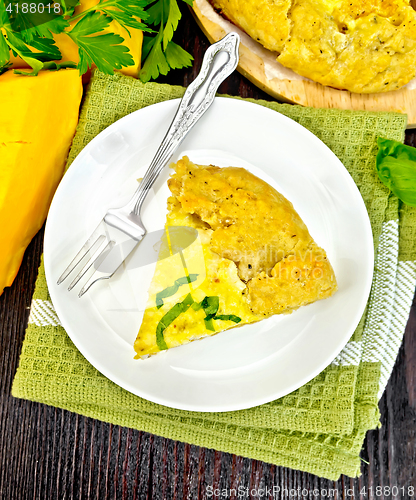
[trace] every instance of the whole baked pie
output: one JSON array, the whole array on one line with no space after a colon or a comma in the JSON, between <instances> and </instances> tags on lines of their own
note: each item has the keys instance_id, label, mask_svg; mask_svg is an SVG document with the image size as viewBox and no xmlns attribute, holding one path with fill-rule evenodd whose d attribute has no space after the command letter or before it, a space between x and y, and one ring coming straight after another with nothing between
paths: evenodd
<instances>
[{"instance_id":1,"label":"whole baked pie","mask_svg":"<svg viewBox=\"0 0 416 500\"><path fill-rule=\"evenodd\" d=\"M232 0L209 0L216 10L269 50L276 52L277 61L301 75L321 84L358 93L384 92L398 89L415 77L416 71L416 0Z\"/></svg>"},{"instance_id":2,"label":"whole baked pie","mask_svg":"<svg viewBox=\"0 0 416 500\"><path fill-rule=\"evenodd\" d=\"M300 307L331 296L337 289L336 277L325 252L315 243L302 220L288 200L268 184L243 168L194 165L186 156L173 166L174 172L167 183L173 195L169 198L165 242L162 246L149 292L148 304L134 345L137 359L240 325L256 322L275 314L290 313ZM179 227L183 230L182 240L188 243L182 246L174 239ZM188 238L193 230L195 238Z\"/></svg>"}]
</instances>

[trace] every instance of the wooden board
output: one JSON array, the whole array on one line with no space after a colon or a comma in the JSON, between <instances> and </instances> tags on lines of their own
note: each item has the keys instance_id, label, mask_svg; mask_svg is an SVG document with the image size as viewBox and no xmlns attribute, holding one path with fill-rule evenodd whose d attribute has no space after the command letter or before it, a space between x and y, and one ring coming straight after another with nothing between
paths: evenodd
<instances>
[{"instance_id":1,"label":"wooden board","mask_svg":"<svg viewBox=\"0 0 416 500\"><path fill-rule=\"evenodd\" d=\"M271 78L269 74L275 74L282 67L275 59L275 55L250 38L232 24L222 18L216 13L207 0L194 0L193 7L193 13L197 22L211 43L219 40L231 31L238 31L241 37L239 66L237 70L257 86L280 101L315 107L376 111L393 111L408 114L408 128L416 128L416 87L412 89L405 87L396 91L374 94L357 94L328 87L300 77L289 70L285 72L290 76L280 76Z\"/></svg>"}]
</instances>

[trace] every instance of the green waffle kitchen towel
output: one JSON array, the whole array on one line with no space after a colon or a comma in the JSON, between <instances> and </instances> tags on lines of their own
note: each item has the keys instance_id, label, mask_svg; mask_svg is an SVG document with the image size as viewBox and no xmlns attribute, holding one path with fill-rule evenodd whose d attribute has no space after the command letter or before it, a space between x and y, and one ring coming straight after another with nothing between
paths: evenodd
<instances>
[{"instance_id":1,"label":"green waffle kitchen towel","mask_svg":"<svg viewBox=\"0 0 416 500\"><path fill-rule=\"evenodd\" d=\"M355 477L360 473L360 452L366 431L379 425L378 401L390 375L402 338L416 284L416 209L401 204L379 180L375 172L376 138L380 136L403 142L406 118L403 114L314 109L262 101L253 101L292 118L318 136L340 159L353 177L363 196L371 221L376 249L375 271L372 289L366 312L348 344L332 363L317 377L296 391L276 401L246 410L224 413L196 413L172 409L144 400L122 389L102 375L85 360L72 343L62 327L51 302L42 264L39 271L28 326L12 391L14 396L52 405L105 421L150 432L165 437L310 472L334 480L343 474ZM95 71L86 94L77 131L68 160L68 167L86 144L112 123L133 111L164 100L181 97L184 88L152 83L143 84L135 79L119 75L107 76Z\"/></svg>"}]
</instances>

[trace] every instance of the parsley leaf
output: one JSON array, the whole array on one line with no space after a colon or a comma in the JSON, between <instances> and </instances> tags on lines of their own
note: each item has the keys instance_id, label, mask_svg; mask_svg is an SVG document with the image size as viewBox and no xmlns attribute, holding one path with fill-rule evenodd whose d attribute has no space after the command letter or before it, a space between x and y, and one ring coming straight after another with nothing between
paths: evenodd
<instances>
[{"instance_id":1,"label":"parsley leaf","mask_svg":"<svg viewBox=\"0 0 416 500\"><path fill-rule=\"evenodd\" d=\"M10 50L4 37L3 33L0 30L0 66L2 67L7 64L10 58Z\"/></svg>"},{"instance_id":2,"label":"parsley leaf","mask_svg":"<svg viewBox=\"0 0 416 500\"><path fill-rule=\"evenodd\" d=\"M53 39L53 33L57 34L63 32L65 28L69 26L68 22L62 15L58 15L50 5L50 0L31 0L30 4L26 4L27 11L23 11L24 4L15 0L8 0L9 16L9 20L10 26L13 32L20 35L23 40L27 43L31 43L35 35Z\"/></svg>"},{"instance_id":3,"label":"parsley leaf","mask_svg":"<svg viewBox=\"0 0 416 500\"><path fill-rule=\"evenodd\" d=\"M19 56L32 68L32 72L20 71L21 74L32 76L36 76L44 67L44 61L51 61L55 56L57 50L60 57L60 52L54 44L53 40L47 39L38 39L33 41L32 44L36 45L40 51L38 52L32 52L22 39L19 36L19 34L13 33L6 28L3 28L6 35L4 39L14 54ZM16 69L15 72L19 72Z\"/></svg>"},{"instance_id":4,"label":"parsley leaf","mask_svg":"<svg viewBox=\"0 0 416 500\"><path fill-rule=\"evenodd\" d=\"M52 61L48 62L45 62L40 69L45 70L49 70L54 71L65 68L75 68L77 67L76 63L70 61L70 62L57 63ZM26 76L36 76L39 72L39 70L32 70L32 72L28 72L23 70L15 69L14 73Z\"/></svg>"},{"instance_id":5,"label":"parsley leaf","mask_svg":"<svg viewBox=\"0 0 416 500\"><path fill-rule=\"evenodd\" d=\"M191 294L188 294L183 301L176 304L162 317L157 326L156 331L156 342L158 346L159 350L164 350L169 349L164 339L164 330L184 312L186 312L189 308L194 302Z\"/></svg>"},{"instance_id":6,"label":"parsley leaf","mask_svg":"<svg viewBox=\"0 0 416 500\"><path fill-rule=\"evenodd\" d=\"M9 25L9 19L7 14L6 9L4 2L0 2L0 27L6 26Z\"/></svg>"},{"instance_id":7,"label":"parsley leaf","mask_svg":"<svg viewBox=\"0 0 416 500\"><path fill-rule=\"evenodd\" d=\"M12 8L11 12L9 16L9 21L10 25L14 32L19 33L24 32L29 29L33 26L32 22L31 24L32 14L29 13L23 14L19 8L20 6L15 0L8 2L8 8L10 7ZM18 10L15 9L15 4L18 8ZM27 36L30 38L31 33Z\"/></svg>"},{"instance_id":8,"label":"parsley leaf","mask_svg":"<svg viewBox=\"0 0 416 500\"><path fill-rule=\"evenodd\" d=\"M96 5L103 12L117 22L126 29L129 27L143 30L144 31L150 32L153 31L137 19L146 20L148 16L144 9L146 5L146 1L122 0L115 0L110 3L110 8L106 7L106 3Z\"/></svg>"},{"instance_id":9,"label":"parsley leaf","mask_svg":"<svg viewBox=\"0 0 416 500\"><path fill-rule=\"evenodd\" d=\"M53 38L53 34L58 34L63 32L66 28L70 26L68 21L62 16L58 16L48 20L46 20L42 23L35 25L30 29L38 35L47 38Z\"/></svg>"},{"instance_id":10,"label":"parsley leaf","mask_svg":"<svg viewBox=\"0 0 416 500\"><path fill-rule=\"evenodd\" d=\"M114 69L118 69L135 64L127 46L121 45L124 40L121 36L111 33L92 36L108 27L111 21L110 16L94 11L85 15L68 33L72 40L78 45L80 60L78 66L81 75L85 73L91 66L93 62L100 71L109 74L114 74Z\"/></svg>"},{"instance_id":11,"label":"parsley leaf","mask_svg":"<svg viewBox=\"0 0 416 500\"><path fill-rule=\"evenodd\" d=\"M4 27L7 39L7 43L14 53L18 55L32 66L27 59L30 58L43 62L61 58L61 54L59 50L52 39L33 37L31 44L38 52L32 52L29 47L22 38L20 33L14 33Z\"/></svg>"},{"instance_id":12,"label":"parsley leaf","mask_svg":"<svg viewBox=\"0 0 416 500\"><path fill-rule=\"evenodd\" d=\"M169 65L173 69L179 69L184 67L188 67L192 65L192 61L193 59L191 55L181 47L172 41L170 41L167 46L165 52L166 59Z\"/></svg>"},{"instance_id":13,"label":"parsley leaf","mask_svg":"<svg viewBox=\"0 0 416 500\"><path fill-rule=\"evenodd\" d=\"M177 69L190 66L193 59L191 55L172 41L173 34L177 28L181 15L177 0L156 0L147 10L148 17L147 22L158 28L158 33L153 37L148 35L144 37L142 56L142 61L143 65L139 75L142 82L146 82L151 79L155 79L161 74L165 76L170 69ZM184 0L188 5L192 5L192 0Z\"/></svg>"},{"instance_id":14,"label":"parsley leaf","mask_svg":"<svg viewBox=\"0 0 416 500\"><path fill-rule=\"evenodd\" d=\"M164 305L163 299L173 296L178 290L182 286L188 283L189 284L197 280L198 274L188 274L190 275L179 278L175 280L173 285L164 289L160 291L156 294L156 304L157 310Z\"/></svg>"},{"instance_id":15,"label":"parsley leaf","mask_svg":"<svg viewBox=\"0 0 416 500\"><path fill-rule=\"evenodd\" d=\"M50 38L41 38L37 36L32 39L31 46L38 50L42 52L43 56L40 57L42 61L48 61L56 60L61 58L61 52L55 44L54 40Z\"/></svg>"},{"instance_id":16,"label":"parsley leaf","mask_svg":"<svg viewBox=\"0 0 416 500\"><path fill-rule=\"evenodd\" d=\"M168 4L169 0L158 0L152 4L146 11L148 17L147 21L149 24L157 26L161 24L166 22L166 18L163 18L163 14L165 11L167 16L168 8Z\"/></svg>"},{"instance_id":17,"label":"parsley leaf","mask_svg":"<svg viewBox=\"0 0 416 500\"><path fill-rule=\"evenodd\" d=\"M236 323L237 323L241 322L241 318L235 315L231 314L229 315L218 315L214 316L214 320L232 321Z\"/></svg>"},{"instance_id":18,"label":"parsley leaf","mask_svg":"<svg viewBox=\"0 0 416 500\"><path fill-rule=\"evenodd\" d=\"M12 65L11 61L4 64L5 65L0 65L0 75L7 71Z\"/></svg>"},{"instance_id":19,"label":"parsley leaf","mask_svg":"<svg viewBox=\"0 0 416 500\"><path fill-rule=\"evenodd\" d=\"M60 0L60 2L64 17L65 16L72 16L74 12L75 7L81 4L81 0Z\"/></svg>"},{"instance_id":20,"label":"parsley leaf","mask_svg":"<svg viewBox=\"0 0 416 500\"><path fill-rule=\"evenodd\" d=\"M169 12L168 16L163 33L163 50L165 51L168 44L171 40L173 36L173 34L177 27L179 21L181 17L181 13L178 6L176 0L170 0L169 5Z\"/></svg>"},{"instance_id":21,"label":"parsley leaf","mask_svg":"<svg viewBox=\"0 0 416 500\"><path fill-rule=\"evenodd\" d=\"M145 35L143 36L142 51L142 61L144 61L147 57L151 50L156 40L156 37L153 37Z\"/></svg>"},{"instance_id":22,"label":"parsley leaf","mask_svg":"<svg viewBox=\"0 0 416 500\"><path fill-rule=\"evenodd\" d=\"M156 79L160 74L165 75L169 72L169 65L164 54L163 54L161 42L163 34L163 31L160 31L155 39L150 40L146 36L146 49L151 48L149 52L148 50L148 55L140 72L140 78L142 82L146 82L152 79Z\"/></svg>"},{"instance_id":23,"label":"parsley leaf","mask_svg":"<svg viewBox=\"0 0 416 500\"><path fill-rule=\"evenodd\" d=\"M56 0L60 6L59 12L51 8L53 0L31 0L37 7L34 12L25 12L17 6L20 0L0 0L0 70L10 67L10 53L21 58L31 67L32 71L16 71L22 74L35 75L42 69L58 69L62 67L73 67L73 62L51 63L62 59L62 55L54 40L54 34L66 34L77 44L80 58L77 67L82 75L94 64L104 73L113 74L115 70L135 64L127 46L123 45L124 38L117 33L101 33L108 28L111 22L115 22L130 34L129 29L139 29L149 34L144 36L140 77L143 82L156 78L161 74L166 75L170 69L191 66L192 57L188 53L171 40L181 18L178 0L100 0L94 5L75 15L74 10L81 0ZM191 6L194 0L181 0ZM70 21L76 21L75 27L70 28Z\"/></svg>"}]
</instances>

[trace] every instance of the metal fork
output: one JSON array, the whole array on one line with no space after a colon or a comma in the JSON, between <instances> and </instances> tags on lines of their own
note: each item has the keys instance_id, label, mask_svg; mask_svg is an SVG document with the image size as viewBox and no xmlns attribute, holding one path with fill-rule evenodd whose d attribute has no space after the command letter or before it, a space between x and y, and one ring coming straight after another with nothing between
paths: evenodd
<instances>
[{"instance_id":1,"label":"metal fork","mask_svg":"<svg viewBox=\"0 0 416 500\"><path fill-rule=\"evenodd\" d=\"M211 46L205 53L200 72L196 78L188 87L179 105L178 109L168 130L138 188L129 202L121 208L109 209L92 234L59 278L57 284L62 283L83 262L83 266L70 284L68 290L72 289L93 265L95 270L79 292L79 298L97 281L111 278L115 272L145 236L146 230L141 219L141 208L148 193L158 176L187 134L214 101L216 91L225 78L233 72L238 62L238 50L240 39L238 33L230 33L221 40Z\"/></svg>"}]
</instances>

